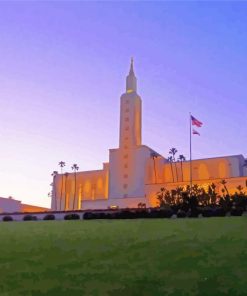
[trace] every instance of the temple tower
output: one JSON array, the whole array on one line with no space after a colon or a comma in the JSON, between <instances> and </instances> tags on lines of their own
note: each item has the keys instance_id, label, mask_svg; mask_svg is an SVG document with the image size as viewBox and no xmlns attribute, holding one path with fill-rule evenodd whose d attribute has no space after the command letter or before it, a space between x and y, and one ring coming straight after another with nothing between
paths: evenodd
<instances>
[{"instance_id":1,"label":"temple tower","mask_svg":"<svg viewBox=\"0 0 247 296\"><path fill-rule=\"evenodd\" d=\"M131 63L129 73L126 79L126 90L120 99L120 126L119 149L110 149L110 155L109 186L109 198L119 198L140 197L144 197L144 171L142 158L143 156L143 147L141 141L141 121L142 105L140 96L137 93L137 81L133 67L133 59L131 59Z\"/></svg>"},{"instance_id":2,"label":"temple tower","mask_svg":"<svg viewBox=\"0 0 247 296\"><path fill-rule=\"evenodd\" d=\"M141 145L141 108L142 110L141 102L141 98L137 94L137 80L134 73L133 66L133 59L131 59L131 62L129 74L126 79L126 92L121 96L120 117L120 132L119 147L122 149L126 149L130 147Z\"/></svg>"}]
</instances>

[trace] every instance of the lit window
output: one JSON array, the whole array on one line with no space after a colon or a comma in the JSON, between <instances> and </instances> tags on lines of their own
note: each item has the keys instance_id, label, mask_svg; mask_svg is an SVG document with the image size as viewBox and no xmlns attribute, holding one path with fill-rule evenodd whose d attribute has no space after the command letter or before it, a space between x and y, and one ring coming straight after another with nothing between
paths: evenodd
<instances>
[{"instance_id":1,"label":"lit window","mask_svg":"<svg viewBox=\"0 0 247 296\"><path fill-rule=\"evenodd\" d=\"M108 208L113 209L118 209L119 207L120 206L112 205Z\"/></svg>"}]
</instances>

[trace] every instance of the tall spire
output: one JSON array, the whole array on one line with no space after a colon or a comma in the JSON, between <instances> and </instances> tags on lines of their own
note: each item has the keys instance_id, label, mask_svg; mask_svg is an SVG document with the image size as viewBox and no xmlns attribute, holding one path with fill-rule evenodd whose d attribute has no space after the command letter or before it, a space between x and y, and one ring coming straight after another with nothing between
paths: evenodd
<instances>
[{"instance_id":1,"label":"tall spire","mask_svg":"<svg viewBox=\"0 0 247 296\"><path fill-rule=\"evenodd\" d=\"M126 79L126 91L127 93L136 92L137 90L137 80L134 73L133 64L133 58L131 58L131 61L129 74Z\"/></svg>"},{"instance_id":2,"label":"tall spire","mask_svg":"<svg viewBox=\"0 0 247 296\"><path fill-rule=\"evenodd\" d=\"M131 57L131 62L129 74L134 74L133 65L133 57Z\"/></svg>"}]
</instances>

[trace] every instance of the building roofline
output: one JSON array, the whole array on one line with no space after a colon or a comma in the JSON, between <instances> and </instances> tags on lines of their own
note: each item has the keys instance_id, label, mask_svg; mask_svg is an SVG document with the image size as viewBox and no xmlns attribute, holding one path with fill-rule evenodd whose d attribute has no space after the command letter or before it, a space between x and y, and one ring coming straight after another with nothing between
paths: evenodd
<instances>
[{"instance_id":1,"label":"building roofline","mask_svg":"<svg viewBox=\"0 0 247 296\"><path fill-rule=\"evenodd\" d=\"M243 157L241 158L245 159L243 155L241 154L237 154L239 155L230 155L224 156L210 157L206 158L194 159L191 161L199 161L203 160L218 159L223 158L238 157ZM187 162L189 162L189 160L184 161Z\"/></svg>"},{"instance_id":2,"label":"building roofline","mask_svg":"<svg viewBox=\"0 0 247 296\"><path fill-rule=\"evenodd\" d=\"M21 201L14 198L4 197L0 197L0 199L7 200L15 201L16 202L20 202L21 204Z\"/></svg>"}]
</instances>

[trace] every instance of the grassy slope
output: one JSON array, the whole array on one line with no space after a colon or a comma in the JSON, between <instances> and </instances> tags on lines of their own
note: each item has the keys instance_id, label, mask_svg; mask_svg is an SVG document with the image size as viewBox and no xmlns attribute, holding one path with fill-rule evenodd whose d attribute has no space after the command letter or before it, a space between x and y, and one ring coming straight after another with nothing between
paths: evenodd
<instances>
[{"instance_id":1,"label":"grassy slope","mask_svg":"<svg viewBox=\"0 0 247 296\"><path fill-rule=\"evenodd\" d=\"M218 295L247 295L247 217L230 218L191 219L171 220L165 219L141 220L87 221L14 222L0 224L0 296L31 295L121 295Z\"/></svg>"}]
</instances>

